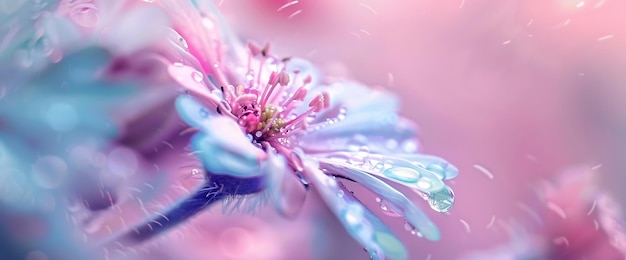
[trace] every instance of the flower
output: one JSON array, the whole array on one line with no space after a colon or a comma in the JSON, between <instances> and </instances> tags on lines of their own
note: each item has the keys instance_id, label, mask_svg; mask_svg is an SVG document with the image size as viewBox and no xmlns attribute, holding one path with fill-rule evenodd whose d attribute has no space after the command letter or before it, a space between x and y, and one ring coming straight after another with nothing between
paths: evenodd
<instances>
[{"instance_id":1,"label":"flower","mask_svg":"<svg viewBox=\"0 0 626 260\"><path fill-rule=\"evenodd\" d=\"M106 259L111 252L122 252L134 243L141 243L186 220L214 202L225 201L233 208L241 207L242 201L255 198L262 204L268 199L283 216L292 217L298 214L309 189L318 192L352 237L366 249L372 258L406 259L408 254L396 236L343 185L342 180L357 182L376 193L386 214L404 217L412 232L431 240L439 240L439 230L414 203L384 180L405 186L424 196L435 211L447 212L454 203L454 193L443 181L455 177L459 171L441 158L419 154L415 125L397 114L398 100L386 91L368 88L349 80L328 80L306 61L294 58L277 58L268 47L250 43L246 47L237 41L208 1L38 1L11 9L6 23L20 26L0 26L3 35L0 46L0 75L15 75L0 106L0 160L2 183L17 183L0 197L0 228L10 229L12 219L33 215L51 229L47 235L30 239L23 243L36 245L54 258L82 258L104 247ZM77 228L87 228L102 212L114 207L119 199L113 191L122 188L121 181L104 182L105 173L147 171L139 166L148 156L136 158L156 142L167 142L181 125L171 121L152 123L154 114L160 115L170 101L181 119L196 132L190 141L192 152L202 164L206 179L204 185L186 197L134 227L127 228L123 218L120 232L86 248L73 248L82 237L74 234ZM137 143L132 142L156 124L162 132ZM32 246L8 252L10 258L23 257ZM66 199L79 199L80 203L68 203L68 208L54 206ZM31 192L42 205L35 207L27 203ZM7 240L12 240L18 232L10 230ZM105 157L98 162L89 161L95 156ZM173 98L176 88L185 92ZM151 19L151 26L144 26L144 19ZM37 221L27 221L28 225L37 226Z\"/></svg>"},{"instance_id":2,"label":"flower","mask_svg":"<svg viewBox=\"0 0 626 260\"><path fill-rule=\"evenodd\" d=\"M224 41L205 46L201 42L212 42L182 31L182 36L188 35L189 50L197 58L169 65L168 72L187 92L176 99L176 108L181 118L190 126L198 131L191 140L192 153L197 156L205 170L206 184L191 195L129 232L110 240L130 243L143 241L185 220L213 202L225 199L238 204L250 195L261 193L268 197L279 212L286 216L292 216L298 212L309 187L317 191L351 236L365 248L372 258L406 259L406 249L389 229L377 217L355 198L338 179L357 182L378 194L388 213L403 216L415 233L431 240L438 240L440 236L437 228L419 208L403 194L388 184L383 179L405 186L425 196L435 211L447 212L454 203L454 193L443 181L457 176L459 170L441 158L419 154L415 126L407 120L397 115L398 100L384 90L369 89L357 83L345 80L327 81L306 61L294 58L280 58L272 54L269 45L261 46L251 42L245 48L233 41ZM203 22L212 25L221 23L202 11ZM205 55L205 49L229 50L228 52ZM205 35L204 31L193 31L199 35Z\"/></svg>"}]
</instances>

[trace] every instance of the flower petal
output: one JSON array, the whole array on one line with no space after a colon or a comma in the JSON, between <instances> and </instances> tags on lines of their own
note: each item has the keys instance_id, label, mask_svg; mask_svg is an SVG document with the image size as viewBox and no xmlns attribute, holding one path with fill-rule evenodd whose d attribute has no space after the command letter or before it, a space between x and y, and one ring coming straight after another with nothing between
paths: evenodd
<instances>
[{"instance_id":1,"label":"flower petal","mask_svg":"<svg viewBox=\"0 0 626 260\"><path fill-rule=\"evenodd\" d=\"M202 123L202 132L194 136L192 140L192 145L193 149L202 162L204 167L210 172L216 174L225 174L244 178L255 177L263 175L260 161L265 157L264 152L250 143L250 140L245 137L240 128L233 120L224 117L210 118Z\"/></svg>"},{"instance_id":2,"label":"flower petal","mask_svg":"<svg viewBox=\"0 0 626 260\"><path fill-rule=\"evenodd\" d=\"M384 178L406 186L412 189L427 193L435 192L443 189L445 185L442 180L444 177L404 159L388 155L374 154L366 154L360 155L359 152L354 153L348 152L336 152L336 153L321 155L315 155L318 160L327 164L335 165L363 172Z\"/></svg>"},{"instance_id":3,"label":"flower petal","mask_svg":"<svg viewBox=\"0 0 626 260\"><path fill-rule=\"evenodd\" d=\"M358 171L335 165L325 164L321 164L321 167L328 170L333 173L344 176L353 180L369 189L375 193L382 197L382 199L390 203L392 210L400 214L422 235L427 239L434 241L440 240L440 234L438 229L432 221L403 194L381 180L371 175Z\"/></svg>"},{"instance_id":4,"label":"flower petal","mask_svg":"<svg viewBox=\"0 0 626 260\"><path fill-rule=\"evenodd\" d=\"M407 251L398 238L383 224L381 220L368 210L357 200L350 196L350 192L342 188L340 184L331 177L324 174L318 167L318 164L314 161L308 159L305 163L305 173L315 189L317 190L330 209L337 217L344 226L350 235L365 248L373 259L407 259L408 255Z\"/></svg>"},{"instance_id":5,"label":"flower petal","mask_svg":"<svg viewBox=\"0 0 626 260\"><path fill-rule=\"evenodd\" d=\"M306 189L292 170L288 169L286 161L282 156L274 153L270 153L267 160L267 164L272 166L273 170L268 175L268 188L271 200L272 200L277 211L282 215L290 218L295 216L301 209L306 197Z\"/></svg>"}]
</instances>

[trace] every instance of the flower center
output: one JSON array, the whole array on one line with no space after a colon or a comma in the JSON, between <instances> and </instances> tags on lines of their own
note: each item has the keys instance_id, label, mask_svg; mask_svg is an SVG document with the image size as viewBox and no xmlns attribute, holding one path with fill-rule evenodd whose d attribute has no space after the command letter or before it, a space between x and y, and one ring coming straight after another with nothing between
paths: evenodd
<instances>
[{"instance_id":1,"label":"flower center","mask_svg":"<svg viewBox=\"0 0 626 260\"><path fill-rule=\"evenodd\" d=\"M301 79L299 68L288 72L286 67L290 59L279 59L269 54L269 45L262 48L250 42L249 47L250 55L248 61L248 73L243 85L231 86L222 89L225 99L230 105L232 115L243 129L252 137L252 141L259 144L266 142L275 148L279 145L287 147L285 140L292 136L305 130L308 126L307 117L329 107L328 93L323 92L313 97L308 105L308 109L303 112L295 112L301 105L307 96L307 86L312 80L310 74ZM259 65L256 71L251 68ZM253 64L253 61L258 61L258 64ZM289 74L294 75L292 80Z\"/></svg>"}]
</instances>

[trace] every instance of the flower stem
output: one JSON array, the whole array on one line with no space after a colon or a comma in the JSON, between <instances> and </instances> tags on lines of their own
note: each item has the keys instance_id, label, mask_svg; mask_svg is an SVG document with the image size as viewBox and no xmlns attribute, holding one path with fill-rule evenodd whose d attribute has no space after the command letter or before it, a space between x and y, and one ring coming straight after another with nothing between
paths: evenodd
<instances>
[{"instance_id":1,"label":"flower stem","mask_svg":"<svg viewBox=\"0 0 626 260\"><path fill-rule=\"evenodd\" d=\"M132 228L124 230L123 232L104 243L104 247L114 246L115 242L120 242L126 246L130 246L144 242L184 222L214 203L231 196L252 194L260 192L265 188L264 177L244 178L238 178L226 175L211 175L205 184L188 196L180 200L171 207L146 219L144 222Z\"/></svg>"}]
</instances>

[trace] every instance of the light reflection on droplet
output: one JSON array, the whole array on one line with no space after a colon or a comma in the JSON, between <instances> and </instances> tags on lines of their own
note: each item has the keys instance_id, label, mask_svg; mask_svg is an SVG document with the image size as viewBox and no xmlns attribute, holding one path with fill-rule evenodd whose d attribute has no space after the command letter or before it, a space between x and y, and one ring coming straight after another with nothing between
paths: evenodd
<instances>
[{"instance_id":1,"label":"light reflection on droplet","mask_svg":"<svg viewBox=\"0 0 626 260\"><path fill-rule=\"evenodd\" d=\"M384 171L383 173L385 176L398 181L408 183L414 183L425 178L420 178L420 176L419 172L415 171L414 169L403 167L393 167Z\"/></svg>"}]
</instances>

